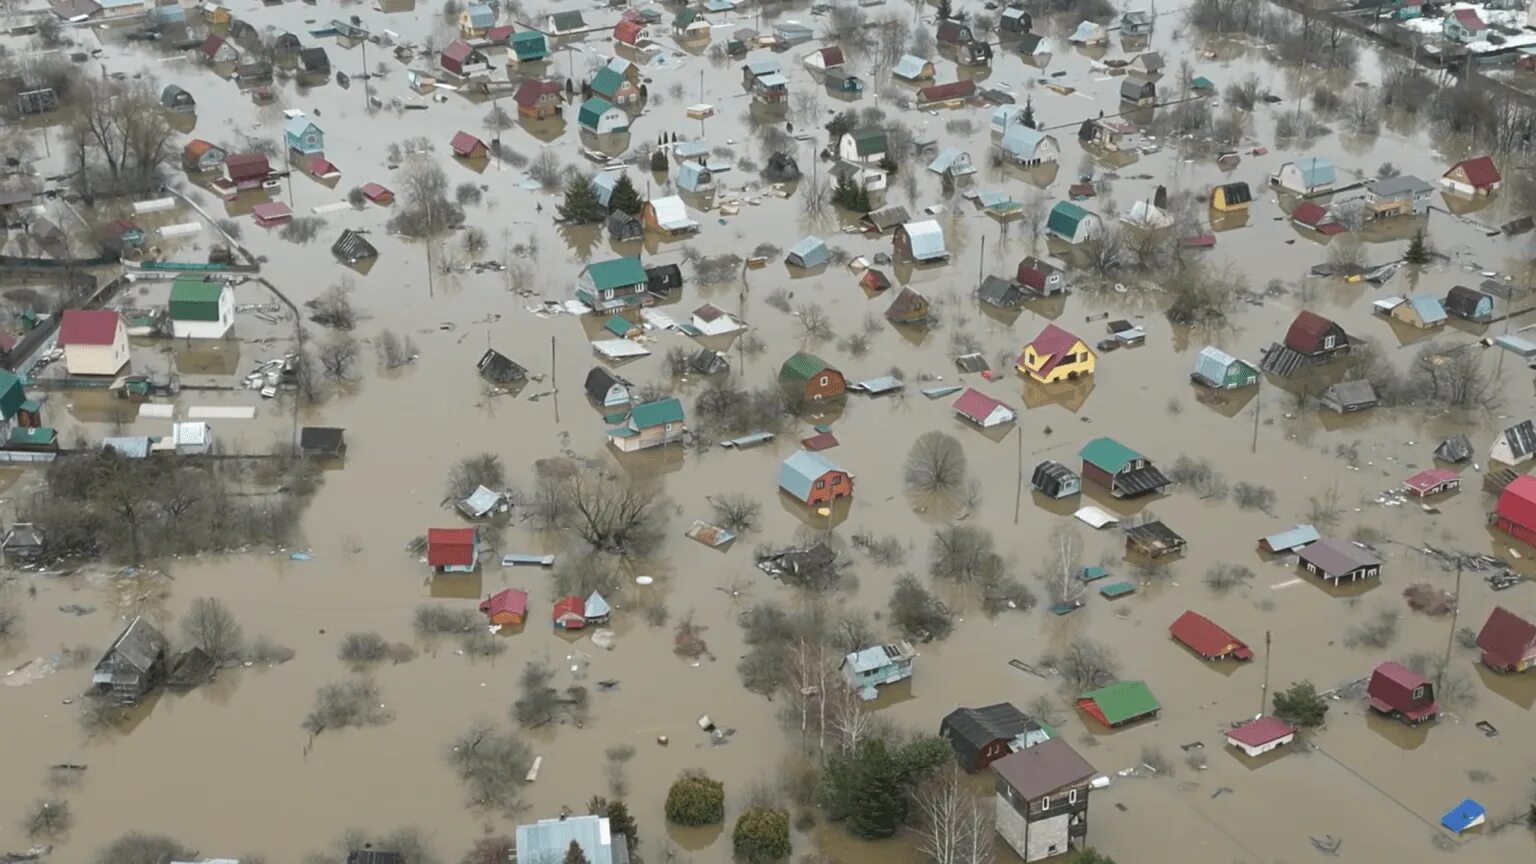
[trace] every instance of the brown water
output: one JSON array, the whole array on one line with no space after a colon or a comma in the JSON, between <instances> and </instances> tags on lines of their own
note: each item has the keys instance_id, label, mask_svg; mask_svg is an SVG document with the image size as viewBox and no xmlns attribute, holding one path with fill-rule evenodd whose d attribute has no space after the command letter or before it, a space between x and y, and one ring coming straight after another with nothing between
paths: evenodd
<instances>
[{"instance_id":1,"label":"brown water","mask_svg":"<svg viewBox=\"0 0 1536 864\"><path fill-rule=\"evenodd\" d=\"M494 165L477 174L443 156L454 128L480 132L486 107L454 95L422 112L368 114L360 82L284 92L283 103L315 114L344 180L335 190L295 176L293 208L302 215L368 180L400 188L384 165L388 142L427 135L453 181L485 184L488 201L468 213L491 237L490 259L537 241L523 286L494 273L428 278L422 246L384 236L382 208L332 213L316 243L296 247L246 221L244 243L267 259L262 273L300 303L344 276L327 249L342 227L371 229L382 258L356 285L367 337L387 327L412 334L423 352L415 367L348 388L302 418L349 429L346 469L328 472L303 526L313 561L291 562L285 553L163 562L170 581L22 577L37 588L22 637L0 648L5 669L73 644L105 645L134 610L168 623L198 595L223 597L246 627L297 649L297 659L279 668L232 670L199 692L155 698L124 732L86 739L74 720L86 670L66 670L0 693L11 734L1 740L0 849L25 847L14 817L42 793L48 764L88 762L84 783L68 793L78 824L55 858L74 861L126 830L164 831L213 856L260 850L272 861L295 861L356 825L377 832L418 825L444 857L456 856L486 829L509 833L516 820L472 813L442 756L448 740L477 718L505 721L524 660L547 659L570 685L573 649L591 657L584 680L619 679L618 691L595 694L590 724L525 732L545 764L525 793L531 819L605 792L604 748L631 744L630 797L650 856L664 838L701 861L729 858L728 832L667 831L660 808L665 787L680 769L699 768L727 781L729 818L749 784L773 781L797 742L776 721L778 706L742 691L733 666L744 650L733 615L751 601L795 598L751 567L752 544L788 542L803 526L826 527L774 492L774 470L809 424L755 450L650 454L618 464L663 477L674 508L653 586L628 585L617 598L612 652L546 630L547 574L489 568L472 584L434 585L403 546L430 526L455 524L439 507L445 473L458 458L489 449L526 488L538 457L603 452L603 422L581 393L592 326L528 312L540 297L564 299L583 257L612 255L607 241L550 225L555 198L519 188L520 172ZM1043 457L1072 462L1085 439L1111 434L1166 467L1181 453L1210 460L1227 477L1277 489L1272 516L1179 490L1151 502L1090 501L1120 514L1153 512L1191 542L1167 579L1114 604L1092 595L1083 611L985 616L964 593L943 592L965 619L949 641L921 646L915 679L877 704L898 725L931 730L952 707L1049 695L1067 705L1065 689L1011 669L1087 635L1115 647L1125 677L1146 679L1165 708L1158 721L1109 734L1069 719L1062 731L1098 769L1113 775L1160 749L1176 767L1172 778L1120 778L1095 797L1089 840L1119 860L1296 861L1316 855L1307 837L1342 837L1341 860L1427 860L1440 812L1471 795L1500 820L1528 802L1536 749L1524 735L1536 686L1474 671L1474 657L1458 649L1458 668L1476 675L1478 702L1421 731L1368 718L1358 701L1335 702L1314 751L1249 762L1221 748L1220 730L1259 711L1264 665L1205 666L1167 638L1165 626L1187 607L1201 611L1256 646L1272 633L1272 686L1308 678L1326 689L1363 676L1380 660L1444 648L1448 623L1405 612L1400 640L1385 652L1346 648L1344 631L1416 580L1450 588L1454 577L1410 549L1420 543L1506 556L1509 545L1484 527L1490 503L1475 474L1433 514L1373 503L1379 493L1424 466L1440 436L1465 431L1482 455L1494 431L1532 414L1528 374L1513 357L1503 362L1503 408L1469 417L1380 410L1343 420L1304 409L1274 387L1213 402L1185 382L1205 343L1254 360L1305 304L1390 349L1412 338L1368 313L1371 298L1410 289L1437 294L1523 253L1521 245L1435 214L1432 241L1452 261L1379 288L1318 280L1304 305L1295 284L1327 251L1286 225L1272 196L1260 195L1243 228L1222 232L1210 256L1261 289L1272 277L1290 281L1293 293L1240 309L1221 330L1193 333L1169 327L1150 292L1082 292L1002 318L981 312L970 295L978 270L1007 275L1031 244L1019 225L1006 233L957 198L942 217L952 263L893 271L935 301L942 324L929 332L884 328L861 359L828 344L808 344L856 380L899 368L955 381L950 334L968 330L998 359L1054 320L1094 341L1106 335L1086 315L1145 316L1147 345L1103 355L1094 379L1061 389L960 377L1023 410L1017 432L1000 440L960 425L943 399L854 397L829 413L843 445L826 454L858 476L858 496L834 533L898 534L911 544L907 567L922 572L934 513L914 513L899 468L913 437L940 428L961 439L983 492L974 521L991 529L1026 580L1047 554L1042 542L1067 516L1027 494L1015 519L1018 478ZM334 655L341 634L362 629L409 641L411 609L433 595L480 596L508 585L531 589L532 621L495 663L464 658L450 641L376 675L393 724L321 735L309 751L299 723L317 687L348 675ZM841 336L891 301L866 297L845 269L802 278L775 261L739 286L686 286L674 318L707 299L741 315L770 348L759 358L732 353L738 376L760 386L802 342L796 322L763 302L776 287L826 308ZM1295 524L1330 486L1345 509L1336 534L1369 527L1384 535L1385 579L1354 601L1325 592L1280 561L1257 561L1255 538ZM700 84L719 113L704 124L710 142L765 161L739 117L747 108L734 65L690 56L649 74L663 102L636 121L636 138L696 130L683 114ZM1003 51L987 80L1028 94L1066 152L1046 194L1061 197L1077 166L1076 123L1117 103L1118 80L1090 71L1088 58L1061 45L1049 67L1080 92L1064 97L1030 83L1042 76ZM227 81L125 46L106 34L106 66L188 85L201 104L193 135L234 144L238 133L281 135L278 109L254 110ZM734 217L694 212L705 228L691 244L707 254L789 244L813 230L854 255L888 251L888 242L839 233L833 217L807 220L795 201L766 196ZM1430 179L1456 154L1389 131L1370 141L1323 137L1309 151L1371 175L1381 160ZM763 533L722 554L680 536L721 490L750 492L765 501ZM1169 149L1120 168L1113 195L1122 210L1158 183L1197 191L1227 175ZM1221 85L1253 72L1288 100L1311 93L1313 78L1268 66L1256 51L1230 51L1193 65ZM670 634L632 614L650 593L703 624L714 661L688 662L672 655ZM900 117L985 163L987 109ZM513 399L484 397L473 364L488 344L545 377ZM846 861L913 860L905 840L866 844L824 825L795 842ZM214 421L228 449L263 449L293 428L286 407L262 402L256 421ZM56 396L49 409L63 436L112 434L117 416L91 395ZM1515 830L1461 840L1461 859L1499 862L1530 858L1531 836ZM1254 185L1296 153L1275 150L1270 109L1259 109L1249 134L1272 153L1245 159L1231 176ZM896 575L856 555L859 590L837 602L882 611ZM410 39L445 29L431 9L387 14L345 7ZM1214 562L1244 563L1259 574L1251 587L1217 598L1199 580ZM330 10L294 6L237 10L258 26L329 20ZM1119 533L1084 531L1084 560L1111 559L1114 574L1128 576ZM1474 574L1464 584L1460 626L1478 627L1496 599ZM659 355L686 338L662 333L651 357L623 367L636 384L664 379ZM1194 52L1170 16L1151 43L1171 60ZM229 357L176 351L188 374L220 376ZM1026 193L1026 177L985 167L973 186ZM940 201L938 178L923 171L915 203L894 184L890 200L919 207ZM550 65L560 75L607 50L598 36ZM738 731L728 746L712 747L694 723L702 713ZM375 92L409 100L403 66L375 48L391 69ZM549 539L514 527L506 549L559 552ZM799 48L779 59L796 88L811 86ZM284 347L244 342L236 374ZM326 43L335 69L359 72L362 55ZM184 396L185 404L252 404L255 394ZM1397 257L1406 232L1370 244L1373 261ZM680 261L683 243L645 244L647 260ZM1186 766L1179 744L1204 743L1207 769ZM756 180L736 170L723 176L722 201ZM551 144L564 162L580 161L569 129ZM1528 585L1496 598L1530 615ZM541 141L514 129L510 146L531 157ZM166 421L127 420L132 433L164 434ZM244 340L271 334L247 315L236 326ZM271 303L255 286L239 288L239 303ZM99 608L83 618L54 611L68 602ZM970 137L944 131L959 116L976 124ZM1478 334L1456 326L1439 338L1466 342ZM1355 468L1334 452L1359 441ZM1471 725L1480 719L1505 732L1487 739ZM138 349L135 366L164 356ZM699 384L678 383L687 405ZM26 474L8 496L35 487ZM1360 77L1380 74L1367 56Z\"/></svg>"}]
</instances>

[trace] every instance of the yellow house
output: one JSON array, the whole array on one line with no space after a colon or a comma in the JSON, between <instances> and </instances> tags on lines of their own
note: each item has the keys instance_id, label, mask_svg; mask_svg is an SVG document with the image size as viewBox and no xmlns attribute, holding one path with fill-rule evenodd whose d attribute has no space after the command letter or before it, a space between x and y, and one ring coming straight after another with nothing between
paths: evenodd
<instances>
[{"instance_id":1,"label":"yellow house","mask_svg":"<svg viewBox=\"0 0 1536 864\"><path fill-rule=\"evenodd\" d=\"M1016 367L1019 372L1038 382L1047 384L1093 374L1097 357L1085 341L1053 324L1048 324L1033 340L1025 345Z\"/></svg>"},{"instance_id":2,"label":"yellow house","mask_svg":"<svg viewBox=\"0 0 1536 864\"><path fill-rule=\"evenodd\" d=\"M1239 212L1248 210L1252 197L1250 188L1246 182L1235 182L1214 186L1209 200L1211 208L1221 212Z\"/></svg>"}]
</instances>

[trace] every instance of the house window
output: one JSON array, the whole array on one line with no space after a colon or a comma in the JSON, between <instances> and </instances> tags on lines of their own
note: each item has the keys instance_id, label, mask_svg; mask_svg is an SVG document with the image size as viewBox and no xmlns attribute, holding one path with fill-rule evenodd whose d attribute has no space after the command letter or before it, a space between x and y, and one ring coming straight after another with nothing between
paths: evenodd
<instances>
[{"instance_id":1,"label":"house window","mask_svg":"<svg viewBox=\"0 0 1536 864\"><path fill-rule=\"evenodd\" d=\"M1331 350L1335 347L1336 337L1332 335L1326 335L1323 340L1323 346L1324 350Z\"/></svg>"},{"instance_id":2,"label":"house window","mask_svg":"<svg viewBox=\"0 0 1536 864\"><path fill-rule=\"evenodd\" d=\"M601 293L603 300L609 300L613 299L614 295L613 289L603 289Z\"/></svg>"},{"instance_id":3,"label":"house window","mask_svg":"<svg viewBox=\"0 0 1536 864\"><path fill-rule=\"evenodd\" d=\"M1040 808L1042 812L1047 811L1050 807L1050 797L1045 795L1041 800Z\"/></svg>"},{"instance_id":4,"label":"house window","mask_svg":"<svg viewBox=\"0 0 1536 864\"><path fill-rule=\"evenodd\" d=\"M669 433L673 430L673 424L667 422L664 426L664 432Z\"/></svg>"},{"instance_id":5,"label":"house window","mask_svg":"<svg viewBox=\"0 0 1536 864\"><path fill-rule=\"evenodd\" d=\"M819 385L823 387L828 386L829 382L829 377L824 375L819 379Z\"/></svg>"},{"instance_id":6,"label":"house window","mask_svg":"<svg viewBox=\"0 0 1536 864\"><path fill-rule=\"evenodd\" d=\"M1068 800L1069 804L1075 804L1077 801L1078 793L1076 789L1074 789L1069 791L1068 796Z\"/></svg>"},{"instance_id":7,"label":"house window","mask_svg":"<svg viewBox=\"0 0 1536 864\"><path fill-rule=\"evenodd\" d=\"M825 481L818 479L815 483L815 488L819 490L825 488Z\"/></svg>"},{"instance_id":8,"label":"house window","mask_svg":"<svg viewBox=\"0 0 1536 864\"><path fill-rule=\"evenodd\" d=\"M1422 700L1425 695L1425 687L1421 685L1413 690L1412 697L1415 700Z\"/></svg>"}]
</instances>

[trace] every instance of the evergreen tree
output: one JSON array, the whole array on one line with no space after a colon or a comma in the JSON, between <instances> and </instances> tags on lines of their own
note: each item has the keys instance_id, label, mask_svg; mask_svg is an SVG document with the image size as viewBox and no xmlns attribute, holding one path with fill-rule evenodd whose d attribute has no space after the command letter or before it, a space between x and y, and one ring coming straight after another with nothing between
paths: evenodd
<instances>
[{"instance_id":1,"label":"evergreen tree","mask_svg":"<svg viewBox=\"0 0 1536 864\"><path fill-rule=\"evenodd\" d=\"M668 170L668 160L666 151L658 149L651 154L651 170L656 173L660 173L665 174Z\"/></svg>"},{"instance_id":2,"label":"evergreen tree","mask_svg":"<svg viewBox=\"0 0 1536 864\"><path fill-rule=\"evenodd\" d=\"M1033 129L1037 129L1032 102L1032 97L1027 97L1021 119L1022 124L1027 127Z\"/></svg>"},{"instance_id":3,"label":"evergreen tree","mask_svg":"<svg viewBox=\"0 0 1536 864\"><path fill-rule=\"evenodd\" d=\"M610 822L610 828L613 833L624 835L627 839L631 852L631 859L636 858L635 852L639 845L637 825L633 817L622 800L614 800L607 803L607 816Z\"/></svg>"},{"instance_id":4,"label":"evergreen tree","mask_svg":"<svg viewBox=\"0 0 1536 864\"><path fill-rule=\"evenodd\" d=\"M863 839L876 839L890 837L900 830L907 816L908 802L900 768L890 755L883 741L876 740L869 743L861 752L849 818L849 829Z\"/></svg>"},{"instance_id":5,"label":"evergreen tree","mask_svg":"<svg viewBox=\"0 0 1536 864\"><path fill-rule=\"evenodd\" d=\"M588 864L588 860L582 848L577 841L573 839L570 843L565 854L563 864Z\"/></svg>"},{"instance_id":6,"label":"evergreen tree","mask_svg":"<svg viewBox=\"0 0 1536 864\"><path fill-rule=\"evenodd\" d=\"M839 180L833 189L832 197L834 204L845 209L860 213L868 213L870 209L870 204L868 192L857 184L851 178L845 177Z\"/></svg>"},{"instance_id":7,"label":"evergreen tree","mask_svg":"<svg viewBox=\"0 0 1536 864\"><path fill-rule=\"evenodd\" d=\"M1300 726L1317 726L1323 724L1328 708L1327 702L1317 693L1314 685L1307 680L1292 685L1289 689L1276 693L1273 698L1274 714L1285 722Z\"/></svg>"},{"instance_id":8,"label":"evergreen tree","mask_svg":"<svg viewBox=\"0 0 1536 864\"><path fill-rule=\"evenodd\" d=\"M594 224L603 221L606 215L589 177L581 174L572 178L566 185L564 192L564 202L557 207L560 220L568 224Z\"/></svg>"},{"instance_id":9,"label":"evergreen tree","mask_svg":"<svg viewBox=\"0 0 1536 864\"><path fill-rule=\"evenodd\" d=\"M936 7L936 16L938 21L942 22L951 18L953 11L952 0L938 0Z\"/></svg>"},{"instance_id":10,"label":"evergreen tree","mask_svg":"<svg viewBox=\"0 0 1536 864\"><path fill-rule=\"evenodd\" d=\"M1405 261L1412 264L1426 264L1430 259L1430 251L1426 243L1424 231L1420 228L1412 238L1404 256Z\"/></svg>"},{"instance_id":11,"label":"evergreen tree","mask_svg":"<svg viewBox=\"0 0 1536 864\"><path fill-rule=\"evenodd\" d=\"M627 173L623 173L616 182L609 201L609 210L622 212L637 216L641 213L644 202Z\"/></svg>"}]
</instances>

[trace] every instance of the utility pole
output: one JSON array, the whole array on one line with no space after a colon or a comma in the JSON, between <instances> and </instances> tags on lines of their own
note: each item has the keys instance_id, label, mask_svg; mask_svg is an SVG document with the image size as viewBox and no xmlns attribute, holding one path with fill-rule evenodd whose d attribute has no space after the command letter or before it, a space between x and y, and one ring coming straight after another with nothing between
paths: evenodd
<instances>
[{"instance_id":1,"label":"utility pole","mask_svg":"<svg viewBox=\"0 0 1536 864\"><path fill-rule=\"evenodd\" d=\"M984 278L985 263L984 265L986 240L984 234L981 239L980 252L978 260L978 269L977 288L972 290L973 296L980 286Z\"/></svg>"},{"instance_id":2,"label":"utility pole","mask_svg":"<svg viewBox=\"0 0 1536 864\"><path fill-rule=\"evenodd\" d=\"M1023 457L1022 427L1016 427L1017 460L1016 493L1014 520L1016 526L1019 520L1021 507L1023 479L1022 461Z\"/></svg>"},{"instance_id":3,"label":"utility pole","mask_svg":"<svg viewBox=\"0 0 1536 864\"><path fill-rule=\"evenodd\" d=\"M1252 435L1251 452L1256 453L1259 432L1260 420L1260 411L1262 400L1262 382L1259 382L1256 389L1254 411L1254 423Z\"/></svg>"},{"instance_id":4,"label":"utility pole","mask_svg":"<svg viewBox=\"0 0 1536 864\"><path fill-rule=\"evenodd\" d=\"M552 335L550 341L551 356L550 379L551 388L553 392L552 400L554 407L555 422L559 425L558 394L558 390L556 376L556 337Z\"/></svg>"},{"instance_id":5,"label":"utility pole","mask_svg":"<svg viewBox=\"0 0 1536 864\"><path fill-rule=\"evenodd\" d=\"M365 98L365 109L371 105L369 83L370 75L368 70L366 54L366 47L368 43L368 34L365 34L361 40L362 62L362 70L360 76L363 82L363 90Z\"/></svg>"},{"instance_id":6,"label":"utility pole","mask_svg":"<svg viewBox=\"0 0 1536 864\"><path fill-rule=\"evenodd\" d=\"M1444 677L1448 670L1455 638L1457 623L1459 615L1459 605L1463 571L1463 557L1459 554L1456 561L1456 582L1446 647L1442 662L1436 676L1435 687L1437 697L1441 695L1439 691L1442 689Z\"/></svg>"},{"instance_id":7,"label":"utility pole","mask_svg":"<svg viewBox=\"0 0 1536 864\"><path fill-rule=\"evenodd\" d=\"M280 141L280 146L283 150L285 161L285 177L287 182L289 205L291 210L294 206L294 200L292 186L292 174L290 156L290 150L284 136Z\"/></svg>"},{"instance_id":8,"label":"utility pole","mask_svg":"<svg viewBox=\"0 0 1536 864\"><path fill-rule=\"evenodd\" d=\"M1261 690L1261 702L1259 714L1266 713L1268 703L1267 695L1269 691L1270 660L1271 650L1271 631L1266 630L1265 637L1265 658L1263 684Z\"/></svg>"}]
</instances>

